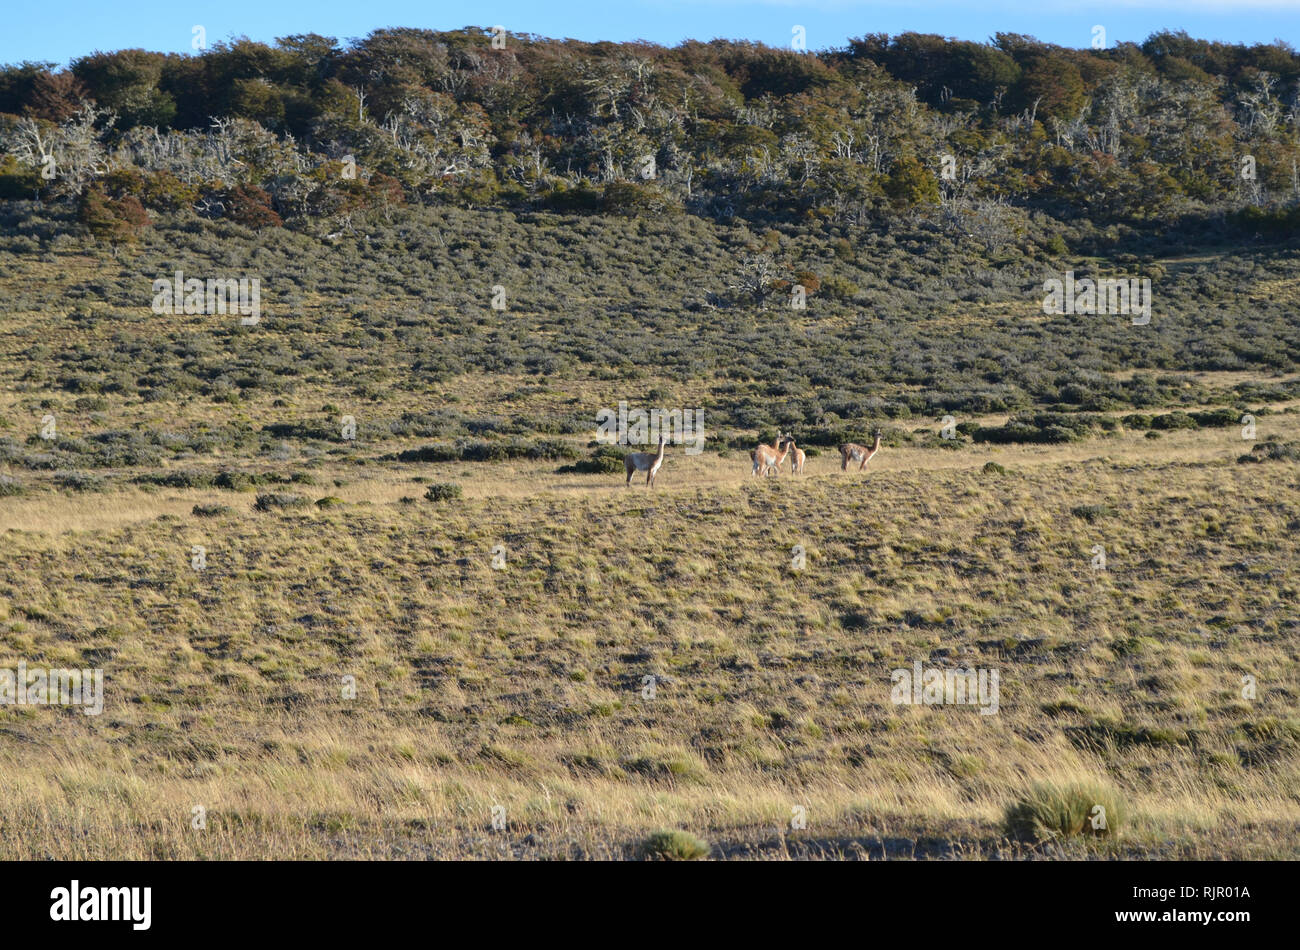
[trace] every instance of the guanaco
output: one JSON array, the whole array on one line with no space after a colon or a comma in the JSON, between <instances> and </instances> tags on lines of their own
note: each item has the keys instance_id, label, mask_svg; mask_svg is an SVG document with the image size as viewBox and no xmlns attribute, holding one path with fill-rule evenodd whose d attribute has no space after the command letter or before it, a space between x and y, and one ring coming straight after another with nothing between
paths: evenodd
<instances>
[{"instance_id":1,"label":"guanaco","mask_svg":"<svg viewBox=\"0 0 1300 950\"><path fill-rule=\"evenodd\" d=\"M657 453L641 452L630 452L626 454L624 460L627 479L625 487L629 486L634 473L640 471L647 471L647 485L652 489L664 459L666 443L665 437L661 436L659 440Z\"/></svg>"},{"instance_id":2,"label":"guanaco","mask_svg":"<svg viewBox=\"0 0 1300 950\"><path fill-rule=\"evenodd\" d=\"M784 461L792 443L789 435L778 435L772 445L760 444L750 453L753 464L752 475L779 473L780 466Z\"/></svg>"},{"instance_id":3,"label":"guanaco","mask_svg":"<svg viewBox=\"0 0 1300 950\"><path fill-rule=\"evenodd\" d=\"M791 451L791 474L799 474L803 473L806 459L806 453L797 447L794 440L791 439L788 444Z\"/></svg>"},{"instance_id":4,"label":"guanaco","mask_svg":"<svg viewBox=\"0 0 1300 950\"><path fill-rule=\"evenodd\" d=\"M856 443L849 443L843 444L838 447L842 457L842 471L846 471L850 462L859 462L858 471L863 470L867 464L880 448L882 432L877 429L874 433L874 443L870 448Z\"/></svg>"}]
</instances>

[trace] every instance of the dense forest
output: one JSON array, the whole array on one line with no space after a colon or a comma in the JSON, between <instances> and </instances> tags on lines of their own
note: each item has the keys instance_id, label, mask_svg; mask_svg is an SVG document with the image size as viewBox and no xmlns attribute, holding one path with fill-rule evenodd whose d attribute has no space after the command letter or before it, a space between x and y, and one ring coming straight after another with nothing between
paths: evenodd
<instances>
[{"instance_id":1,"label":"dense forest","mask_svg":"<svg viewBox=\"0 0 1300 950\"><path fill-rule=\"evenodd\" d=\"M63 202L95 236L127 241L158 212L188 209L259 228L281 226L332 234L406 203L656 216L686 213L716 220L884 225L900 219L974 239L992 252L1017 239L1059 244L1044 222L1068 222L1083 235L1113 227L1154 231L1179 218L1188 228L1231 228L1247 237L1275 237L1295 226L1300 150L1300 56L1286 44L1234 46L1167 32L1107 49L1069 49L1002 32L986 45L914 33L865 35L838 49L804 53L736 41L686 42L672 49L646 43L588 43L467 28L450 32L385 28L346 44L313 33L280 38L274 46L239 38L192 56L128 50L87 54L64 69L33 61L0 68L0 199Z\"/></svg>"}]
</instances>

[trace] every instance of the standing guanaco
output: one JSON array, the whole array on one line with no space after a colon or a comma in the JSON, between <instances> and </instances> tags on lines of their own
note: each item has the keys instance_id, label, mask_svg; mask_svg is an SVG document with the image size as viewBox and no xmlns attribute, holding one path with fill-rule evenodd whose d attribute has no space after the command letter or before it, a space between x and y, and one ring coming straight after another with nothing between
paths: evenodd
<instances>
[{"instance_id":1,"label":"standing guanaco","mask_svg":"<svg viewBox=\"0 0 1300 950\"><path fill-rule=\"evenodd\" d=\"M806 459L806 453L797 447L794 440L792 439L788 442L791 452L791 468L792 474L799 474L803 473Z\"/></svg>"},{"instance_id":2,"label":"standing guanaco","mask_svg":"<svg viewBox=\"0 0 1300 950\"><path fill-rule=\"evenodd\" d=\"M626 454L624 460L627 479L625 487L629 486L634 473L640 471L647 472L647 485L653 489L655 480L664 460L666 440L662 435L659 440L657 453L641 452L630 452Z\"/></svg>"},{"instance_id":3,"label":"standing guanaco","mask_svg":"<svg viewBox=\"0 0 1300 950\"><path fill-rule=\"evenodd\" d=\"M858 471L863 470L867 464L880 448L882 432L878 429L874 433L874 443L870 448L856 443L849 443L843 444L838 447L842 457L842 471L846 471L850 461L859 462Z\"/></svg>"},{"instance_id":4,"label":"standing guanaco","mask_svg":"<svg viewBox=\"0 0 1300 950\"><path fill-rule=\"evenodd\" d=\"M779 475L779 468L785 459L792 441L788 434L784 435L779 434L772 445L760 444L750 453L753 464L752 475L769 474L774 471Z\"/></svg>"}]
</instances>

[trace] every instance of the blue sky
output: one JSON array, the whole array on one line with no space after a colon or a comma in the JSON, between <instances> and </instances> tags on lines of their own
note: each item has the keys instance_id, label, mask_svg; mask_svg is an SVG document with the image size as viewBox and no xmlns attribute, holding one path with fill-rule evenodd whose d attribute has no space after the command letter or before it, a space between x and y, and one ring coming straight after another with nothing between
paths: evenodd
<instances>
[{"instance_id":1,"label":"blue sky","mask_svg":"<svg viewBox=\"0 0 1300 950\"><path fill-rule=\"evenodd\" d=\"M267 42L291 33L315 32L345 40L384 26L410 26L434 29L502 25L511 31L588 40L648 40L672 46L684 39L736 38L788 46L794 26L804 26L810 50L843 45L846 38L872 32L928 32L981 41L1000 31L1024 33L1065 46L1089 46L1094 25L1105 26L1108 42L1139 41L1160 28L1184 29L1198 38L1250 43L1300 39L1300 0L992 0L980 4L948 0L536 0L489 0L467 4L406 0L296 0L282 3L253 0L187 3L176 0L125 0L124 7L102 0L64 0L58 3L16 2L7 5L0 40L0 63L46 60L61 64L92 51L139 47L161 51L190 52L193 26L203 25L209 43L241 35Z\"/></svg>"}]
</instances>

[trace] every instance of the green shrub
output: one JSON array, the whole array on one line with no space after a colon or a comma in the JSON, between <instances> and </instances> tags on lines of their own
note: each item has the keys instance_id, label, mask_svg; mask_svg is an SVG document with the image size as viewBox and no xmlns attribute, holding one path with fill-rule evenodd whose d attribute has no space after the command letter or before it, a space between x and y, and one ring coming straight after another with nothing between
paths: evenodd
<instances>
[{"instance_id":1,"label":"green shrub","mask_svg":"<svg viewBox=\"0 0 1300 950\"><path fill-rule=\"evenodd\" d=\"M460 459L466 461L492 462L505 460L511 457L507 444L500 442L477 441L464 444L460 450Z\"/></svg>"},{"instance_id":2,"label":"green shrub","mask_svg":"<svg viewBox=\"0 0 1300 950\"><path fill-rule=\"evenodd\" d=\"M216 487L232 491L247 492L254 491L256 484L256 480L254 476L241 472L220 472L213 481Z\"/></svg>"},{"instance_id":3,"label":"green shrub","mask_svg":"<svg viewBox=\"0 0 1300 950\"><path fill-rule=\"evenodd\" d=\"M457 461L461 460L462 454L460 447L450 444L433 444L414 449L400 452L397 457L400 462L434 462Z\"/></svg>"},{"instance_id":4,"label":"green shrub","mask_svg":"<svg viewBox=\"0 0 1300 950\"><path fill-rule=\"evenodd\" d=\"M541 460L578 459L581 454L580 449L567 442L543 440L531 444L528 448L528 457Z\"/></svg>"},{"instance_id":5,"label":"green shrub","mask_svg":"<svg viewBox=\"0 0 1300 950\"><path fill-rule=\"evenodd\" d=\"M197 201L200 194L198 187L184 183L174 175L165 170L159 170L146 177L143 184L143 191L140 198L147 207L162 211L174 211L191 208Z\"/></svg>"},{"instance_id":6,"label":"green shrub","mask_svg":"<svg viewBox=\"0 0 1300 950\"><path fill-rule=\"evenodd\" d=\"M462 489L460 485L453 483L435 483L428 486L424 496L426 500L435 501L447 501L460 498L462 494Z\"/></svg>"},{"instance_id":7,"label":"green shrub","mask_svg":"<svg viewBox=\"0 0 1300 950\"><path fill-rule=\"evenodd\" d=\"M851 281L836 274L829 274L821 280L821 293L826 296L838 301L847 301L855 297L859 292L859 287Z\"/></svg>"},{"instance_id":8,"label":"green shrub","mask_svg":"<svg viewBox=\"0 0 1300 950\"><path fill-rule=\"evenodd\" d=\"M208 487L214 485L214 478L211 474L194 470L178 470L178 471L145 473L136 477L132 481L141 484L157 485L174 488L189 488Z\"/></svg>"},{"instance_id":9,"label":"green shrub","mask_svg":"<svg viewBox=\"0 0 1300 950\"><path fill-rule=\"evenodd\" d=\"M1261 463L1267 461L1300 461L1300 441L1289 441L1281 442L1270 439L1253 446L1248 454L1241 455L1238 459L1238 463Z\"/></svg>"},{"instance_id":10,"label":"green shrub","mask_svg":"<svg viewBox=\"0 0 1300 950\"><path fill-rule=\"evenodd\" d=\"M1276 236L1293 234L1300 225L1300 206L1284 207L1268 210L1252 205L1228 215L1228 220L1244 233L1248 234L1263 233Z\"/></svg>"},{"instance_id":11,"label":"green shrub","mask_svg":"<svg viewBox=\"0 0 1300 950\"><path fill-rule=\"evenodd\" d=\"M570 465L562 466L556 470L558 474L617 474L625 471L623 450L617 447L605 445L598 447L587 459L581 459Z\"/></svg>"},{"instance_id":12,"label":"green shrub","mask_svg":"<svg viewBox=\"0 0 1300 950\"><path fill-rule=\"evenodd\" d=\"M1121 421L1126 428L1137 430L1148 430L1152 428L1153 417L1148 414L1130 414L1123 417Z\"/></svg>"},{"instance_id":13,"label":"green shrub","mask_svg":"<svg viewBox=\"0 0 1300 950\"><path fill-rule=\"evenodd\" d=\"M1183 411L1174 411L1174 412L1157 415L1152 418L1151 428L1157 430L1172 430L1197 428L1197 420Z\"/></svg>"},{"instance_id":14,"label":"green shrub","mask_svg":"<svg viewBox=\"0 0 1300 950\"><path fill-rule=\"evenodd\" d=\"M1106 428L1102 425L1103 419L1093 414L1077 413L1038 412L1038 413L1013 415L1004 426L980 427L973 433L973 441L996 444L1024 443L1041 444L1059 444L1087 439L1097 428Z\"/></svg>"},{"instance_id":15,"label":"green shrub","mask_svg":"<svg viewBox=\"0 0 1300 950\"><path fill-rule=\"evenodd\" d=\"M307 500L301 495L290 493L269 493L258 495L254 504L255 511L270 511L274 509L297 508L308 504Z\"/></svg>"},{"instance_id":16,"label":"green shrub","mask_svg":"<svg viewBox=\"0 0 1300 950\"><path fill-rule=\"evenodd\" d=\"M101 490L104 486L104 479L96 475L75 471L73 472L59 472L54 475L54 480L59 487L73 491L84 492Z\"/></svg>"},{"instance_id":17,"label":"green shrub","mask_svg":"<svg viewBox=\"0 0 1300 950\"><path fill-rule=\"evenodd\" d=\"M436 443L398 453L397 460L403 462L438 462L453 461L492 462L520 458L543 460L574 459L580 456L580 450L568 442L545 440L531 442L520 438L507 441L491 441L477 440L452 444Z\"/></svg>"},{"instance_id":18,"label":"green shrub","mask_svg":"<svg viewBox=\"0 0 1300 950\"><path fill-rule=\"evenodd\" d=\"M196 504L192 509L192 514L198 517L218 517L232 513L233 509L229 506L217 504Z\"/></svg>"},{"instance_id":19,"label":"green shrub","mask_svg":"<svg viewBox=\"0 0 1300 950\"><path fill-rule=\"evenodd\" d=\"M939 184L932 171L916 158L909 155L897 160L883 185L885 193L901 207L909 207L919 204L938 204L940 196Z\"/></svg>"},{"instance_id":20,"label":"green shrub","mask_svg":"<svg viewBox=\"0 0 1300 950\"><path fill-rule=\"evenodd\" d=\"M557 211L580 213L592 212L600 208L603 196L599 190L591 186L585 180L572 187L562 181L556 183L554 187L543 195L542 199L545 205Z\"/></svg>"},{"instance_id":21,"label":"green shrub","mask_svg":"<svg viewBox=\"0 0 1300 950\"><path fill-rule=\"evenodd\" d=\"M626 181L616 181L606 184L602 198L602 208L610 213L631 217L680 213L681 205L679 201L661 191L653 185Z\"/></svg>"},{"instance_id":22,"label":"green shrub","mask_svg":"<svg viewBox=\"0 0 1300 950\"><path fill-rule=\"evenodd\" d=\"M1008 472L1005 467L994 461L990 461L985 463L982 470L984 474L993 475L1004 475Z\"/></svg>"},{"instance_id":23,"label":"green shrub","mask_svg":"<svg viewBox=\"0 0 1300 950\"><path fill-rule=\"evenodd\" d=\"M19 162L16 156L7 154L0 158L0 200L11 200L30 199L45 184L41 178L38 167Z\"/></svg>"},{"instance_id":24,"label":"green shrub","mask_svg":"<svg viewBox=\"0 0 1300 950\"><path fill-rule=\"evenodd\" d=\"M1235 426L1240 424L1241 418L1244 413L1232 408L1222 408L1213 410L1194 412L1190 413L1191 418L1201 427L1210 428L1222 428Z\"/></svg>"}]
</instances>

